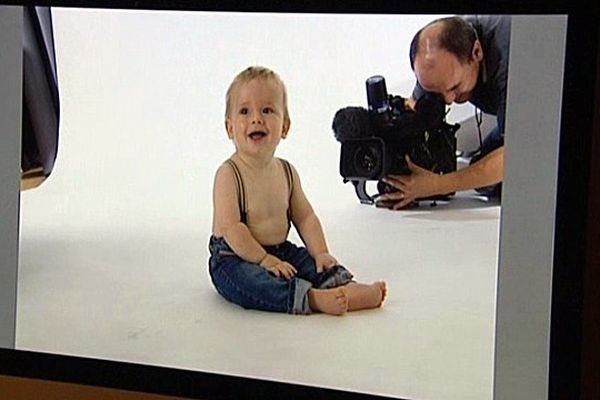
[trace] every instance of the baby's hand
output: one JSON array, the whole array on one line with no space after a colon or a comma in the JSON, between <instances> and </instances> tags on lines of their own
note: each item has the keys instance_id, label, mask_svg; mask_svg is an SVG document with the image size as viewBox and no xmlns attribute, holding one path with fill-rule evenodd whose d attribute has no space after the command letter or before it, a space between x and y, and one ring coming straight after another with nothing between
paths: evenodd
<instances>
[{"instance_id":1,"label":"baby's hand","mask_svg":"<svg viewBox=\"0 0 600 400\"><path fill-rule=\"evenodd\" d=\"M332 267L336 265L338 265L338 261L331 255L328 253L322 253L318 255L315 258L316 269L319 273Z\"/></svg>"},{"instance_id":2,"label":"baby's hand","mask_svg":"<svg viewBox=\"0 0 600 400\"><path fill-rule=\"evenodd\" d=\"M268 254L262 261L259 265L272 274L277 277L283 277L288 280L292 278L298 271L290 264L281 260L273 255Z\"/></svg>"}]
</instances>

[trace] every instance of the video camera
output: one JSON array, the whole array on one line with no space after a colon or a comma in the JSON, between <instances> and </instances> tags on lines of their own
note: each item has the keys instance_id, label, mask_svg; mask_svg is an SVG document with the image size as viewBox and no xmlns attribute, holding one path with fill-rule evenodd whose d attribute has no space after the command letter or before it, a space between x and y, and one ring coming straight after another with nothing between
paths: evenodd
<instances>
[{"instance_id":1,"label":"video camera","mask_svg":"<svg viewBox=\"0 0 600 400\"><path fill-rule=\"evenodd\" d=\"M368 110L361 107L348 107L338 110L335 115L332 126L335 138L341 143L340 173L345 183L349 181L354 184L356 193L362 204L374 204L374 197L366 194L366 182L370 180L378 181L377 187L380 194L396 191L393 187L380 180L388 174L407 175L411 173L405 160L405 155L409 156L412 162L435 173L441 174L456 171L456 131L460 128L459 124L450 125L445 122L445 105L435 94L426 94L417 100L414 111L405 105L405 99L399 96L388 95L384 78L378 75L368 78L366 82ZM449 195L444 195L420 200L446 199Z\"/></svg>"}]
</instances>

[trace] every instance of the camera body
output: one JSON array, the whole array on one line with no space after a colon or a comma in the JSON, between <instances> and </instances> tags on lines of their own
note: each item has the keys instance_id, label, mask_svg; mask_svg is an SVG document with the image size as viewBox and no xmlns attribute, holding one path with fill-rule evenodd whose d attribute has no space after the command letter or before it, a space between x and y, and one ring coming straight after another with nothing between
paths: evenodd
<instances>
[{"instance_id":1,"label":"camera body","mask_svg":"<svg viewBox=\"0 0 600 400\"><path fill-rule=\"evenodd\" d=\"M456 170L456 132L460 126L458 124L450 125L445 122L445 105L434 94L426 94L417 101L414 110L406 107L404 97L388 95L384 77L375 75L366 80L368 104L368 110L361 107L348 107L338 110L335 115L332 127L336 138L341 144L340 173L345 182L351 181L355 187L357 196L362 203L373 204L373 197L367 194L365 189L366 181L379 181L378 186L379 194L396 190L380 180L388 174L407 175L411 173L404 156L409 155L412 162L435 173L443 174ZM447 198L448 195L432 197L432 199Z\"/></svg>"}]
</instances>

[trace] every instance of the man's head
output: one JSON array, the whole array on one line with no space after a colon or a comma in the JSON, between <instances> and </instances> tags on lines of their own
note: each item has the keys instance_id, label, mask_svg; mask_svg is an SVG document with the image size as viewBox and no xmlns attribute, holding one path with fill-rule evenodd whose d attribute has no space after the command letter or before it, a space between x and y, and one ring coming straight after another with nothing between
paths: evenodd
<instances>
[{"instance_id":1,"label":"man's head","mask_svg":"<svg viewBox=\"0 0 600 400\"><path fill-rule=\"evenodd\" d=\"M459 17L449 17L436 20L423 27L414 37L410 47L410 57L411 65L420 84L425 90L439 94L448 105L453 102L460 103L468 101L477 82L480 68L483 58L483 50L474 28L466 21Z\"/></svg>"},{"instance_id":2,"label":"man's head","mask_svg":"<svg viewBox=\"0 0 600 400\"><path fill-rule=\"evenodd\" d=\"M247 68L238 74L228 88L226 98L225 124L229 138L233 140L238 150L259 151L265 148L273 151L281 138L286 138L290 125L290 119L287 104L287 92L284 84L276 72L264 67L254 66Z\"/></svg>"}]
</instances>

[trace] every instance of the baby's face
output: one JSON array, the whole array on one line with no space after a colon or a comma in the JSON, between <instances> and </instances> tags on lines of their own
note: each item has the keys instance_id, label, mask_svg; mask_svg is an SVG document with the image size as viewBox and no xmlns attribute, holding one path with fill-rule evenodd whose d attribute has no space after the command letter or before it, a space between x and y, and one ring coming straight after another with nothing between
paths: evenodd
<instances>
[{"instance_id":1,"label":"baby's face","mask_svg":"<svg viewBox=\"0 0 600 400\"><path fill-rule=\"evenodd\" d=\"M226 120L226 126L229 138L233 140L237 150L250 155L265 154L273 153L281 138L285 138L289 127L284 121L284 110L283 95L281 87L271 80L258 78L247 82L239 84L234 90L231 97L230 112Z\"/></svg>"}]
</instances>

